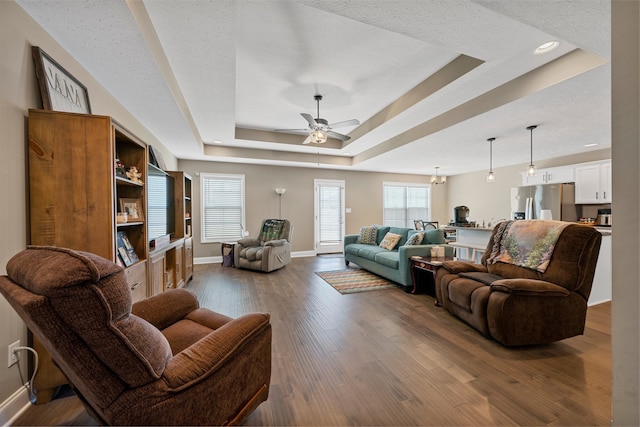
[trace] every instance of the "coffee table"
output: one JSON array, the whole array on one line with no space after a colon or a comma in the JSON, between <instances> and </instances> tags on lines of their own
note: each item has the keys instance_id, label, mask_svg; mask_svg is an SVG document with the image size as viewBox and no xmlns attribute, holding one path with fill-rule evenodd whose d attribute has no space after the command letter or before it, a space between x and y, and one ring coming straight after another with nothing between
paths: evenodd
<instances>
[{"instance_id":1,"label":"coffee table","mask_svg":"<svg viewBox=\"0 0 640 427\"><path fill-rule=\"evenodd\" d=\"M411 272L413 284L413 288L410 293L414 294L427 293L435 298L435 280L436 272L442 267L442 263L446 261L451 261L455 258L448 256L435 258L415 256L410 257L411 265ZM428 272L427 277L427 283L419 281L416 272L418 270ZM432 293L428 291L432 289ZM438 304L436 300L436 305Z\"/></svg>"}]
</instances>

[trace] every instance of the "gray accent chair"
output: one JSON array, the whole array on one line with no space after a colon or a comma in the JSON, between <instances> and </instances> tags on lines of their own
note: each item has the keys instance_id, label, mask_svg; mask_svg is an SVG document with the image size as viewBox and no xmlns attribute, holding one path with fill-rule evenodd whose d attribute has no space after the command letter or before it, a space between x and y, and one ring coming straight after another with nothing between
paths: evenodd
<instances>
[{"instance_id":1,"label":"gray accent chair","mask_svg":"<svg viewBox=\"0 0 640 427\"><path fill-rule=\"evenodd\" d=\"M240 239L234 247L234 261L235 267L265 272L270 272L282 268L290 262L291 258L291 244L290 244L293 227L289 220L265 219L262 223L258 237L251 237Z\"/></svg>"}]
</instances>

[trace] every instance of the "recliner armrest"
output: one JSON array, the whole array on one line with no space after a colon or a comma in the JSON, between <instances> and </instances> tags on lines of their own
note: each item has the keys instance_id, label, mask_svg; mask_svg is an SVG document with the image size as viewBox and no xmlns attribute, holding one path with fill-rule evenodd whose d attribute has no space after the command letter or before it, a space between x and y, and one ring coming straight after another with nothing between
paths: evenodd
<instances>
[{"instance_id":1,"label":"recliner armrest","mask_svg":"<svg viewBox=\"0 0 640 427\"><path fill-rule=\"evenodd\" d=\"M565 297L570 295L570 291L563 287L546 281L541 280L518 278L512 279L503 279L495 281L490 285L491 291L495 291L507 293L514 295L533 296L558 297Z\"/></svg>"},{"instance_id":2,"label":"recliner armrest","mask_svg":"<svg viewBox=\"0 0 640 427\"><path fill-rule=\"evenodd\" d=\"M196 296L186 289L170 289L170 290L134 303L132 307L131 313L147 321L157 328L162 330L182 319L191 312L199 308L199 303Z\"/></svg>"},{"instance_id":3,"label":"recliner armrest","mask_svg":"<svg viewBox=\"0 0 640 427\"><path fill-rule=\"evenodd\" d=\"M477 264L465 261L445 261L443 264L443 268L449 272L455 274L466 272L487 272L486 267L481 264Z\"/></svg>"},{"instance_id":4,"label":"recliner armrest","mask_svg":"<svg viewBox=\"0 0 640 427\"><path fill-rule=\"evenodd\" d=\"M246 238L242 238L236 242L244 247L250 247L261 246L261 242L262 243L259 239L255 238L248 237Z\"/></svg>"},{"instance_id":5,"label":"recliner armrest","mask_svg":"<svg viewBox=\"0 0 640 427\"><path fill-rule=\"evenodd\" d=\"M289 242L285 239L280 239L278 240L274 240L268 241L264 243L264 246L282 246Z\"/></svg>"},{"instance_id":6,"label":"recliner armrest","mask_svg":"<svg viewBox=\"0 0 640 427\"><path fill-rule=\"evenodd\" d=\"M174 356L169 360L163 373L163 377L170 388L177 391L187 388L204 379L214 372L230 358L236 357L236 350L246 342L263 333L270 327L270 315L266 313L250 313L230 321Z\"/></svg>"}]
</instances>

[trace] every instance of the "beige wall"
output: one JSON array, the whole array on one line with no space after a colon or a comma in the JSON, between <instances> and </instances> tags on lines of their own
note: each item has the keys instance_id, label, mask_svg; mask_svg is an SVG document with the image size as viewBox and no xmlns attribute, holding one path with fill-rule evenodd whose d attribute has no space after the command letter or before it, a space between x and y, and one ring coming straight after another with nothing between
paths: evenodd
<instances>
[{"instance_id":1,"label":"beige wall","mask_svg":"<svg viewBox=\"0 0 640 427\"><path fill-rule=\"evenodd\" d=\"M424 183L429 179L425 176L415 175L389 174L292 167L284 167L244 164L179 160L178 166L194 178L193 187L194 194L193 215L194 254L196 258L206 258L220 255L220 244L200 244L201 229L200 200L200 173L215 173L236 174L245 175L245 198L246 224L250 235L255 236L263 219L279 215L279 197L275 192L276 187L286 187L286 192L282 197L282 216L290 220L294 226L292 248L293 252L314 252L314 179L345 180L345 208L351 208L351 213L345 216L346 221L345 228L347 234L357 233L362 225L382 222L382 186L385 181L412 183ZM445 204L443 188L434 188L433 206L441 206ZM445 217L437 216L441 209L436 209L436 215L432 216L433 220L446 221Z\"/></svg>"},{"instance_id":2,"label":"beige wall","mask_svg":"<svg viewBox=\"0 0 640 427\"><path fill-rule=\"evenodd\" d=\"M640 208L640 1L614 0L612 6L612 181L615 192L613 207L616 215L616 225L613 229L612 240L612 366L613 374L612 397L612 414L613 426L640 426L640 268L637 263L640 258L640 224L638 217Z\"/></svg>"},{"instance_id":3,"label":"beige wall","mask_svg":"<svg viewBox=\"0 0 640 427\"><path fill-rule=\"evenodd\" d=\"M0 138L0 157L2 163L0 184L2 199L6 207L0 211L0 233L2 240L0 247L0 273L5 274L5 266L10 257L26 247L27 227L25 145L25 128L28 109L42 107L30 49L32 45L40 47L85 85L88 89L92 110L96 114L112 116L137 136L162 150L168 167L177 167L177 160L124 108L85 70L15 3L11 0L0 0L0 128L2 132ZM4 299L0 297L0 405L20 388L20 379L17 367L7 368L7 346L19 338L23 344L27 344L27 328ZM23 372L27 372L23 362Z\"/></svg>"}]
</instances>

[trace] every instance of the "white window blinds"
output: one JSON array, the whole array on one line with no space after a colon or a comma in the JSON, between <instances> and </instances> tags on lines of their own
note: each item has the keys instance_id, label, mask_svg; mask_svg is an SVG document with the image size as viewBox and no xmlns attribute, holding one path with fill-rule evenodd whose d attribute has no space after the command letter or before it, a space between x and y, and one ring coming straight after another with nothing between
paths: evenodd
<instances>
[{"instance_id":1,"label":"white window blinds","mask_svg":"<svg viewBox=\"0 0 640 427\"><path fill-rule=\"evenodd\" d=\"M429 185L423 184L383 183L383 224L387 226L414 228L414 220L429 220L430 193Z\"/></svg>"},{"instance_id":2,"label":"white window blinds","mask_svg":"<svg viewBox=\"0 0 640 427\"><path fill-rule=\"evenodd\" d=\"M235 241L242 237L244 228L244 175L228 175L201 173L201 193L202 243Z\"/></svg>"},{"instance_id":3,"label":"white window blinds","mask_svg":"<svg viewBox=\"0 0 640 427\"><path fill-rule=\"evenodd\" d=\"M321 185L318 187L319 195L319 243L331 243L342 242L342 213L344 210L342 206L342 195L343 187L339 185Z\"/></svg>"}]
</instances>

